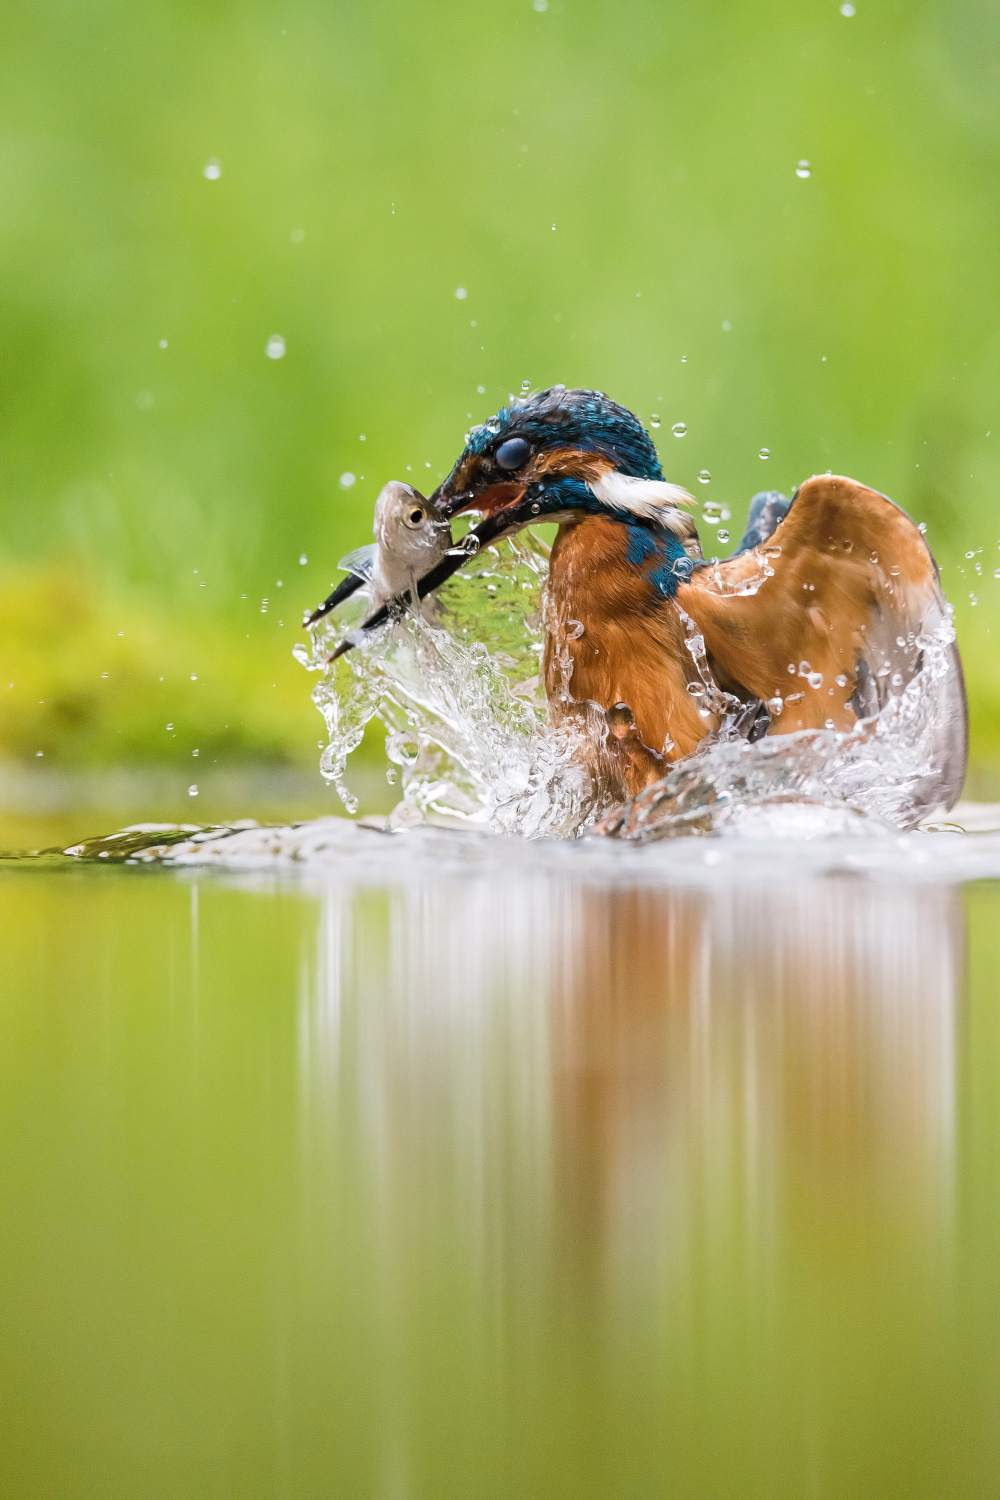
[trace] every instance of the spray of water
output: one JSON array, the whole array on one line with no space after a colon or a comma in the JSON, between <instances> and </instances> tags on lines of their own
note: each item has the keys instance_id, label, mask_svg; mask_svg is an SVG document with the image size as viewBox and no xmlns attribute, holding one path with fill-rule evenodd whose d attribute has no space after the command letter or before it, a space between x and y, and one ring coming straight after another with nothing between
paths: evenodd
<instances>
[{"instance_id":1,"label":"spray of water","mask_svg":"<svg viewBox=\"0 0 1000 1500\"><path fill-rule=\"evenodd\" d=\"M387 730L386 751L404 793L390 820L393 828L411 827L435 815L524 836L570 836L590 825L601 811L596 775L587 766L584 723L549 727L540 676L543 594L548 565L548 547L529 531L485 550L418 611L412 610L332 664L328 660L334 644L356 621L350 613L318 622L311 632L311 649L298 648L298 660L320 676L312 695L327 725L328 740L320 770L335 784L347 809L354 812L357 803L344 781L347 758L359 744L369 721L376 717ZM360 619L364 601L354 607Z\"/></svg>"},{"instance_id":2,"label":"spray of water","mask_svg":"<svg viewBox=\"0 0 1000 1500\"><path fill-rule=\"evenodd\" d=\"M572 661L559 636L571 638L578 624L546 617L545 586L549 551L530 531L485 550L419 611L410 610L332 664L328 659L336 642L362 618L366 601L318 623L296 657L318 677L312 696L326 723L328 740L320 765L351 812L358 806L344 780L347 761L373 718L385 727L390 780L399 779L403 796L389 823L398 830L441 818L526 837L574 837L597 825L600 833L639 842L694 833L720 834L791 807L828 810L836 827L911 827L932 810L941 739L956 713L956 660L950 612L944 604L911 644L919 651L919 669L908 680L884 689L850 734L827 729L747 741L746 734L761 705L748 705L719 688L712 675L701 635L681 610L695 677L692 687L720 727L695 754L675 766L664 780L613 812L622 795L604 752L614 719L595 704L578 704L551 723L539 671L546 625L556 632L555 664L563 666L562 696L572 701ZM770 574L777 548L761 548L758 572L742 579L737 592L753 593ZM822 690L808 663L801 663L794 688L802 693ZM772 719L782 712L782 700L765 705Z\"/></svg>"}]
</instances>

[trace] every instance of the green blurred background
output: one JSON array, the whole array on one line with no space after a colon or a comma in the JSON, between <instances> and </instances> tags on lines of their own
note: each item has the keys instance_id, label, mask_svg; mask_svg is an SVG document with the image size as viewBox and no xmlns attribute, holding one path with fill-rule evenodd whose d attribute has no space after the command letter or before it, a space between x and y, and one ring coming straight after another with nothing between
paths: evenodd
<instances>
[{"instance_id":1,"label":"green blurred background","mask_svg":"<svg viewBox=\"0 0 1000 1500\"><path fill-rule=\"evenodd\" d=\"M707 497L732 507L734 534L751 495L832 467L884 490L926 524L957 614L973 709L973 792L1000 788L1000 694L993 662L1000 626L998 337L1000 12L993 0L855 0L764 0L706 5L695 0L336 0L35 3L5 5L0 70L0 761L14 781L99 768L162 767L183 784L214 768L283 766L335 811L316 769L321 722L309 699L311 681L290 656L304 609L328 592L340 553L368 539L373 497L390 476L430 487L453 463L467 428L528 382L599 386L651 421L668 477L691 487L698 469L712 471Z\"/></svg>"}]
</instances>

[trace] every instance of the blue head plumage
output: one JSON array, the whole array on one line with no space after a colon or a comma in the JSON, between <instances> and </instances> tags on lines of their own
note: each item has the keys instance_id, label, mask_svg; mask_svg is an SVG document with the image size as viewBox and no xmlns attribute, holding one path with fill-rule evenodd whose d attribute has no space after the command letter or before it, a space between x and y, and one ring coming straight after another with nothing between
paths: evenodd
<instances>
[{"instance_id":1,"label":"blue head plumage","mask_svg":"<svg viewBox=\"0 0 1000 1500\"><path fill-rule=\"evenodd\" d=\"M439 502L469 491L477 493L493 485L509 483L528 459L534 460L531 473L555 472L555 464L546 464L546 457L562 456L566 464L576 454L584 468L608 468L635 479L662 480L663 475L652 439L635 416L601 392L555 386L522 399L514 398L485 423L470 430L463 453L435 497Z\"/></svg>"}]
</instances>

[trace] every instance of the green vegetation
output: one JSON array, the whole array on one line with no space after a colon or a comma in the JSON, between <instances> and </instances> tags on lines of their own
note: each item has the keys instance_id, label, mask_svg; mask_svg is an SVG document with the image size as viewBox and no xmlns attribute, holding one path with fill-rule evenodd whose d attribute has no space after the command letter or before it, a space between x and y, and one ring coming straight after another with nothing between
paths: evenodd
<instances>
[{"instance_id":1,"label":"green vegetation","mask_svg":"<svg viewBox=\"0 0 1000 1500\"><path fill-rule=\"evenodd\" d=\"M341 552L367 539L373 496L389 476L431 486L457 456L470 415L479 420L525 382L599 385L651 421L669 477L689 485L703 467L737 523L755 489L792 486L816 469L848 472L890 494L927 525L959 617L973 697L975 757L1000 759L1000 692L992 662L1000 625L998 341L992 316L1000 270L996 15L982 0L868 6L845 18L834 0L721 3L585 0L424 5L356 2L39 4L8 9L0 67L0 575L0 756L93 764L191 757L312 761L321 725L309 701L310 680L290 656L302 610L328 591ZM285 339L284 358L266 356L273 335Z\"/></svg>"}]
</instances>

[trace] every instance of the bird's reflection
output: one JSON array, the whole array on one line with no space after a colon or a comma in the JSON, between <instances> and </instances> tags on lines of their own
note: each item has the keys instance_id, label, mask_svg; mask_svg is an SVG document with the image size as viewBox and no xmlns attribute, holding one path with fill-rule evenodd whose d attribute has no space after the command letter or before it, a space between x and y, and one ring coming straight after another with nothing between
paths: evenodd
<instances>
[{"instance_id":1,"label":"bird's reflection","mask_svg":"<svg viewBox=\"0 0 1000 1500\"><path fill-rule=\"evenodd\" d=\"M749 883L711 891L600 889L550 881L473 881L371 894L333 888L325 894L316 981L304 990L302 1029L307 1128L317 1130L334 1094L361 1135L373 1186L398 1232L414 1213L451 1225L471 1257L544 1253L606 1279L738 1249L749 1265L767 1265L780 1221L800 1233L856 1242L893 1224L903 1234L944 1221L951 1191L956 1007L960 981L961 923L956 898L944 890L831 879L761 890Z\"/></svg>"},{"instance_id":2,"label":"bird's reflection","mask_svg":"<svg viewBox=\"0 0 1000 1500\"><path fill-rule=\"evenodd\" d=\"M835 1241L851 1243L884 1233L937 1236L946 1226L952 1176L955 1013L961 954L960 913L950 893L830 880L774 893L745 887L709 895L634 892L582 893L553 967L551 1065L560 1206L575 1219L580 1252L629 1266L735 1252L749 1269L772 1261L779 1227L808 1238L826 1256Z\"/></svg>"}]
</instances>

